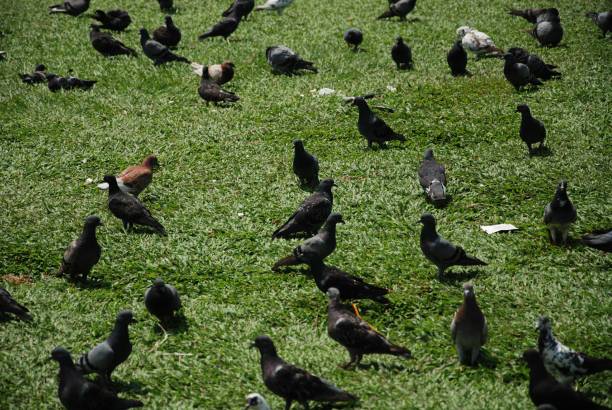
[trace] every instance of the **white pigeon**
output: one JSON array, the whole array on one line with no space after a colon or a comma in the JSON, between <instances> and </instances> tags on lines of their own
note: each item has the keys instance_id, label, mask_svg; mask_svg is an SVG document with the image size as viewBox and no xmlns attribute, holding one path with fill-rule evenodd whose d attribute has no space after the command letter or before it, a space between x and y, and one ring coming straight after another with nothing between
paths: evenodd
<instances>
[{"instance_id":1,"label":"white pigeon","mask_svg":"<svg viewBox=\"0 0 612 410\"><path fill-rule=\"evenodd\" d=\"M286 7L288 7L294 0L267 0L264 4L256 7L255 10L257 11L266 10L270 11L275 10L280 16Z\"/></svg>"},{"instance_id":2,"label":"white pigeon","mask_svg":"<svg viewBox=\"0 0 612 410\"><path fill-rule=\"evenodd\" d=\"M246 396L246 405L245 410L271 410L268 404L264 398L260 394L256 393L252 393Z\"/></svg>"},{"instance_id":3,"label":"white pigeon","mask_svg":"<svg viewBox=\"0 0 612 410\"><path fill-rule=\"evenodd\" d=\"M467 49L476 54L477 59L484 55L491 55L500 56L504 51L496 47L492 39L487 34L466 26L463 26L458 28L456 32L458 37L461 41L464 48Z\"/></svg>"}]
</instances>

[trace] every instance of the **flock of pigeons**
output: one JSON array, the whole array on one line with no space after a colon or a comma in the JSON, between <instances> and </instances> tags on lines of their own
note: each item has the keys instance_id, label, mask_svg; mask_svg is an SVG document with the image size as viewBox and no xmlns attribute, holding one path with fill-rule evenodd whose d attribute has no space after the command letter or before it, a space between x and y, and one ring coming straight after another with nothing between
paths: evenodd
<instances>
[{"instance_id":1,"label":"flock of pigeons","mask_svg":"<svg viewBox=\"0 0 612 410\"><path fill-rule=\"evenodd\" d=\"M328 335L347 350L350 360L342 367L355 368L366 354L387 354L409 359L411 351L389 341L361 318L355 306L343 304L345 300L368 299L388 305L387 290L323 262L336 249L336 225L344 222L341 214L333 212L333 179L320 180L318 159L306 150L301 140L294 140L293 170L303 188L312 192L282 226L272 233L272 239L307 237L289 255L277 261L272 268L274 272L292 265L307 264L317 286L328 298ZM109 336L74 363L67 349L56 347L50 356L59 363L59 400L68 409L124 409L143 406L141 401L118 398L112 387L111 375L115 368L127 360L132 350L128 328L134 319L131 311L121 311ZM604 409L571 387L577 377L612 369L612 360L595 358L574 351L554 338L549 317L541 317L538 322L538 350L528 350L522 355L530 370L529 394L534 404L543 409ZM457 30L458 38L446 56L452 76L467 75L467 49L477 57L503 57L505 78L517 89L561 76L554 65L544 63L538 56L520 48L511 48L506 54L483 32L464 26ZM268 389L285 400L287 410L295 400L308 409L308 401L337 402L356 402L357 397L310 373L286 362L279 357L272 339L259 335L251 345L260 351L263 381ZM147 226L164 236L167 232L137 197L152 182L153 172L159 165L157 158L151 154L139 165L129 167L117 176L107 175L98 188L108 190L108 208L128 232L135 225ZM488 334L486 320L477 303L473 284L464 284L463 301L451 322L451 335L461 363L475 366ZM424 256L436 266L440 279L451 266L488 265L438 235L435 217L427 213L421 216L420 246ZM82 234L69 245L63 256L59 272L72 280L86 282L88 274L100 259L101 249L96 239L96 228L103 224L98 216L88 216ZM118 55L136 56L137 52L101 30L123 31L132 23L129 14L121 10L96 10L92 17L100 23L91 25L90 40L93 48L106 57ZM180 43L181 33L170 16L165 16L165 25L154 30L151 37L146 29L140 29L142 52L157 65L173 62L191 62L171 51ZM293 0L269 0L256 8L253 0L236 0L222 15L223 19L199 36L200 40L219 36L227 39L254 10L276 10L280 15ZM223 103L239 101L239 97L220 86L233 79L235 64L227 62L206 67L192 62L192 68L201 78L199 94L206 102ZM551 202L545 207L544 220L554 244L566 244L570 225L576 220L576 210L567 195L567 181L561 181ZM357 128L371 148L373 143L381 147L394 140L402 142L407 138L392 130L366 103L372 94L345 99L359 109ZM146 309L159 319L161 328L172 326L181 307L180 295L173 286L157 278L143 296ZM559 44L564 34L557 8L510 10L510 14L524 18L535 26L529 32L541 45L552 47ZM418 171L418 179L428 199L438 207L447 203L445 166L437 162L431 149L427 149ZM266 49L266 57L274 72L291 75L302 69L317 72L316 66L285 46L273 46ZM41 63L31 74L21 74L22 81L31 84L46 82L51 91L93 88L95 81L49 73ZM530 108L524 104L516 107L521 116L519 135L532 155L535 143L541 151L546 135L545 125L531 115ZM412 50L399 36L390 53L398 69L412 69ZM28 309L15 301L5 289L0 288L0 312L12 313L24 320L31 320ZM378 19L397 17L402 21L415 8L416 0L391 0L388 8ZM89 9L90 0L67 0L62 4L50 7L50 12L79 16ZM584 244L607 252L612 251L612 230L583 237ZM612 12L586 14L602 29L604 37L612 28ZM357 51L363 39L363 32L353 28L344 33L344 40ZM269 410L268 404L260 394L247 395L247 408ZM162 11L172 11L172 0L158 0ZM94 383L83 376L90 373L100 374L100 383Z\"/></svg>"}]
</instances>

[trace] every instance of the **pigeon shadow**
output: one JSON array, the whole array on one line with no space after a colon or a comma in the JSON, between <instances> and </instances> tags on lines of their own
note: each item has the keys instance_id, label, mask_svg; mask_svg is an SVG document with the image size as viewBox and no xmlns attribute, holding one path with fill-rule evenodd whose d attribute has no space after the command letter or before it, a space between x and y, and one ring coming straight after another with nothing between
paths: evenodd
<instances>
[{"instance_id":1,"label":"pigeon shadow","mask_svg":"<svg viewBox=\"0 0 612 410\"><path fill-rule=\"evenodd\" d=\"M441 283L451 284L455 285L459 283L463 283L474 278L480 274L480 272L475 270L470 270L457 273L447 272L439 279Z\"/></svg>"},{"instance_id":2,"label":"pigeon shadow","mask_svg":"<svg viewBox=\"0 0 612 410\"><path fill-rule=\"evenodd\" d=\"M5 323L15 321L15 322L19 322L19 321L27 323L27 322L31 322L31 320L24 320L12 315L9 315L4 313L0 313L0 323Z\"/></svg>"},{"instance_id":3,"label":"pigeon shadow","mask_svg":"<svg viewBox=\"0 0 612 410\"><path fill-rule=\"evenodd\" d=\"M124 382L119 380L113 382L113 387L116 392L126 393L127 392L133 393L139 395L144 395L150 392L139 383L134 381L130 382ZM97 382L101 382L98 379ZM104 387L104 384L101 385Z\"/></svg>"},{"instance_id":4,"label":"pigeon shadow","mask_svg":"<svg viewBox=\"0 0 612 410\"><path fill-rule=\"evenodd\" d=\"M481 349L477 362L477 364L486 368L491 369L495 369L499 363L499 360L490 354L487 350L483 349Z\"/></svg>"},{"instance_id":5,"label":"pigeon shadow","mask_svg":"<svg viewBox=\"0 0 612 410\"><path fill-rule=\"evenodd\" d=\"M398 372L405 371L406 367L402 365L396 364L392 364L390 365L385 363L373 362L367 363L361 363L356 367L359 369L368 370L373 369L377 371L382 369L393 372Z\"/></svg>"},{"instance_id":6,"label":"pigeon shadow","mask_svg":"<svg viewBox=\"0 0 612 410\"><path fill-rule=\"evenodd\" d=\"M76 281L68 281L74 283L75 287L76 287L82 290L108 289L111 287L110 282L97 278L89 278L84 283L82 280Z\"/></svg>"},{"instance_id":7,"label":"pigeon shadow","mask_svg":"<svg viewBox=\"0 0 612 410\"><path fill-rule=\"evenodd\" d=\"M531 151L532 152L528 155L531 157L537 156L538 157L548 157L553 155L553 153L551 149L546 146L541 146Z\"/></svg>"},{"instance_id":8,"label":"pigeon shadow","mask_svg":"<svg viewBox=\"0 0 612 410\"><path fill-rule=\"evenodd\" d=\"M157 322L153 325L153 329L156 334L160 335L164 334L159 324L161 324L168 334L178 334L187 332L189 329L189 325L187 320L183 313L179 313L170 321L165 321L162 323Z\"/></svg>"},{"instance_id":9,"label":"pigeon shadow","mask_svg":"<svg viewBox=\"0 0 612 410\"><path fill-rule=\"evenodd\" d=\"M355 402L351 402L347 403L328 403L318 404L311 408L314 410L320 410L337 409L341 409L354 408L357 403Z\"/></svg>"},{"instance_id":10,"label":"pigeon shadow","mask_svg":"<svg viewBox=\"0 0 612 410\"><path fill-rule=\"evenodd\" d=\"M288 266L279 268L278 270L275 270L272 272L282 274L297 273L302 274L302 275L311 277L312 276L311 272L309 268L301 265L291 265L293 266Z\"/></svg>"}]
</instances>

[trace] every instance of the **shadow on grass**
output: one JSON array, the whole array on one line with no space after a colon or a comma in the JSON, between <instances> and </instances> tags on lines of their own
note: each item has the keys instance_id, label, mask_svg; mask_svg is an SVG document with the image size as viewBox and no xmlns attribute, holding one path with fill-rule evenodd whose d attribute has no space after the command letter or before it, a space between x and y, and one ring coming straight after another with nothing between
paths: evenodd
<instances>
[{"instance_id":1,"label":"shadow on grass","mask_svg":"<svg viewBox=\"0 0 612 410\"><path fill-rule=\"evenodd\" d=\"M542 146L537 148L532 150L532 151L529 155L530 159L532 157L548 157L553 155L553 151L549 148L546 146Z\"/></svg>"},{"instance_id":2,"label":"shadow on grass","mask_svg":"<svg viewBox=\"0 0 612 410\"><path fill-rule=\"evenodd\" d=\"M68 281L74 283L75 287L76 287L82 290L106 289L109 289L111 286L110 282L104 280L99 278L94 278L88 277L87 281L83 282L83 281Z\"/></svg>"},{"instance_id":3,"label":"shadow on grass","mask_svg":"<svg viewBox=\"0 0 612 410\"><path fill-rule=\"evenodd\" d=\"M371 362L367 363L360 363L357 367L357 369L368 370L373 369L377 371L382 369L393 372L401 372L406 371L406 367L402 365L398 364L390 364L375 362Z\"/></svg>"},{"instance_id":4,"label":"shadow on grass","mask_svg":"<svg viewBox=\"0 0 612 410\"><path fill-rule=\"evenodd\" d=\"M493 356L486 350L482 348L477 362L477 365L482 366L489 369L494 369L498 366L499 362L499 360Z\"/></svg>"},{"instance_id":5,"label":"shadow on grass","mask_svg":"<svg viewBox=\"0 0 612 410\"><path fill-rule=\"evenodd\" d=\"M482 273L482 272L475 270L462 271L464 272L455 273L448 271L440 278L440 282L448 284L452 284L454 285L463 283L476 277Z\"/></svg>"},{"instance_id":6,"label":"shadow on grass","mask_svg":"<svg viewBox=\"0 0 612 410\"><path fill-rule=\"evenodd\" d=\"M185 316L181 313L175 315L174 319L164 321L161 325L169 334L178 334L187 332L189 329L189 325ZM153 326L154 332L159 335L163 335L163 332L158 323L156 322Z\"/></svg>"},{"instance_id":7,"label":"shadow on grass","mask_svg":"<svg viewBox=\"0 0 612 410\"><path fill-rule=\"evenodd\" d=\"M120 381L115 380L113 383L113 390L117 393L131 393L139 395L143 395L148 394L149 391L140 384L140 383L132 381L133 382L126 382L119 380ZM96 383L104 387L106 387L101 379L96 379Z\"/></svg>"}]
</instances>

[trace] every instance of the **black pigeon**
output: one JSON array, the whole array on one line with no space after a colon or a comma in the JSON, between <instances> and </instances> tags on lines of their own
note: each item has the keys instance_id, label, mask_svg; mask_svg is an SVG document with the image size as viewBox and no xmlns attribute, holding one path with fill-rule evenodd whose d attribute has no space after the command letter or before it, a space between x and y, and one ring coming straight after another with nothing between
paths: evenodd
<instances>
[{"instance_id":1,"label":"black pigeon","mask_svg":"<svg viewBox=\"0 0 612 410\"><path fill-rule=\"evenodd\" d=\"M307 61L301 58L299 55L289 48L281 45L282 46L271 46L266 49L266 57L269 64L271 65L273 72L290 75L295 74L299 70L308 70L317 73L318 71L313 62Z\"/></svg>"},{"instance_id":2,"label":"black pigeon","mask_svg":"<svg viewBox=\"0 0 612 410\"><path fill-rule=\"evenodd\" d=\"M413 65L412 58L412 52L410 47L404 43L403 38L398 36L396 39L396 43L392 46L391 53L392 59L395 63L398 69L412 69Z\"/></svg>"},{"instance_id":3,"label":"black pigeon","mask_svg":"<svg viewBox=\"0 0 612 410\"><path fill-rule=\"evenodd\" d=\"M606 11L604 12L590 12L586 13L586 17L589 17L602 31L602 37L606 37L607 32L612 32L612 11Z\"/></svg>"},{"instance_id":4,"label":"black pigeon","mask_svg":"<svg viewBox=\"0 0 612 410\"><path fill-rule=\"evenodd\" d=\"M56 74L47 74L47 81L48 79L47 85L49 90L53 92L56 92L63 89L68 89L67 79Z\"/></svg>"},{"instance_id":5,"label":"black pigeon","mask_svg":"<svg viewBox=\"0 0 612 410\"><path fill-rule=\"evenodd\" d=\"M567 243L570 226L576 221L577 217L576 209L570 200L567 194L567 181L563 180L559 182L552 201L546 205L544 213L544 223L548 226L551 242L558 245Z\"/></svg>"},{"instance_id":6,"label":"black pigeon","mask_svg":"<svg viewBox=\"0 0 612 410\"><path fill-rule=\"evenodd\" d=\"M65 78L66 80L66 89L68 90L73 89L88 90L92 88L97 82L96 80L88 80L80 79L69 74L69 76Z\"/></svg>"},{"instance_id":7,"label":"black pigeon","mask_svg":"<svg viewBox=\"0 0 612 410\"><path fill-rule=\"evenodd\" d=\"M332 187L336 186L333 179L326 179L321 182L315 191L303 201L295 212L291 215L287 221L272 234L273 239L283 238L288 239L296 234L303 233L311 236L316 234L331 213L333 205L333 198Z\"/></svg>"},{"instance_id":8,"label":"black pigeon","mask_svg":"<svg viewBox=\"0 0 612 410\"><path fill-rule=\"evenodd\" d=\"M84 283L87 279L87 276L95 264L99 261L101 254L101 248L97 242L96 235L96 228L103 225L99 217L95 216L88 216L85 221L82 234L69 245L64 253L61 265L58 274L66 274L70 276L71 280L76 280L79 275Z\"/></svg>"},{"instance_id":9,"label":"black pigeon","mask_svg":"<svg viewBox=\"0 0 612 410\"><path fill-rule=\"evenodd\" d=\"M114 327L111 333L107 339L97 345L87 353L81 356L78 362L78 368L84 374L96 373L103 377L104 381L110 385L112 373L117 366L126 361L132 351L132 345L130 341L128 329L129 325L135 322L132 312L128 310L123 310L117 315Z\"/></svg>"},{"instance_id":10,"label":"black pigeon","mask_svg":"<svg viewBox=\"0 0 612 410\"><path fill-rule=\"evenodd\" d=\"M152 228L161 235L165 236L166 232L163 226L157 220L153 218L151 214L140 201L136 196L121 191L117 183L115 176L109 175L104 177L104 182L109 183L108 207L113 215L122 220L124 229L129 230L133 224L148 226Z\"/></svg>"},{"instance_id":11,"label":"black pigeon","mask_svg":"<svg viewBox=\"0 0 612 410\"><path fill-rule=\"evenodd\" d=\"M519 134L521 138L525 143L528 146L529 154L533 153L532 145L539 142L539 149L542 149L546 135L546 130L544 124L539 120L532 116L529 106L525 104L517 105L516 112L521 113L521 121Z\"/></svg>"},{"instance_id":12,"label":"black pigeon","mask_svg":"<svg viewBox=\"0 0 612 410\"><path fill-rule=\"evenodd\" d=\"M168 323L173 319L175 312L181 308L181 302L177 289L160 279L155 279L152 286L148 288L145 293L144 300L145 305L148 311L159 319L161 323Z\"/></svg>"},{"instance_id":13,"label":"black pigeon","mask_svg":"<svg viewBox=\"0 0 612 410\"><path fill-rule=\"evenodd\" d=\"M170 62L176 61L180 62L191 63L188 59L177 55L170 51L168 47L153 39L151 39L147 30L143 28L140 31L140 41L144 54L153 61L155 66L161 65Z\"/></svg>"},{"instance_id":14,"label":"black pigeon","mask_svg":"<svg viewBox=\"0 0 612 410\"><path fill-rule=\"evenodd\" d=\"M201 41L207 38L218 37L222 37L227 40L228 37L235 32L239 25L240 21L240 16L236 14L237 12L232 13L217 23L207 31L200 35L198 38Z\"/></svg>"},{"instance_id":15,"label":"black pigeon","mask_svg":"<svg viewBox=\"0 0 612 410\"><path fill-rule=\"evenodd\" d=\"M608 229L607 231L596 232L589 234L585 235L582 239L582 243L588 246L593 248L598 249L604 252L612 252L612 229Z\"/></svg>"},{"instance_id":16,"label":"black pigeon","mask_svg":"<svg viewBox=\"0 0 612 410\"><path fill-rule=\"evenodd\" d=\"M445 167L436 161L432 149L427 149L424 154L424 157L418 172L419 182L427 196L435 205L442 205L446 203L446 180Z\"/></svg>"},{"instance_id":17,"label":"black pigeon","mask_svg":"<svg viewBox=\"0 0 612 410\"><path fill-rule=\"evenodd\" d=\"M96 10L92 18L93 18L101 23L100 28L108 29L115 31L123 31L130 25L132 21L127 11L117 9L106 12L100 10Z\"/></svg>"},{"instance_id":18,"label":"black pigeon","mask_svg":"<svg viewBox=\"0 0 612 410\"><path fill-rule=\"evenodd\" d=\"M538 85L542 85L542 82L535 77L526 64L519 63L514 55L510 53L507 53L503 55L505 60L504 69L504 74L507 80L514 86L517 91L522 87L528 84Z\"/></svg>"},{"instance_id":19,"label":"black pigeon","mask_svg":"<svg viewBox=\"0 0 612 410\"><path fill-rule=\"evenodd\" d=\"M176 26L173 21L170 15L164 17L165 25L161 26L155 30L152 35L154 40L168 47L176 47L181 39L181 32Z\"/></svg>"},{"instance_id":20,"label":"black pigeon","mask_svg":"<svg viewBox=\"0 0 612 410\"><path fill-rule=\"evenodd\" d=\"M517 62L527 65L534 77L538 78L545 81L552 78L561 77L562 74L554 70L557 66L545 63L540 57L534 54L530 54L526 49L514 47L508 50L508 52L514 55Z\"/></svg>"},{"instance_id":21,"label":"black pigeon","mask_svg":"<svg viewBox=\"0 0 612 410\"><path fill-rule=\"evenodd\" d=\"M223 17L227 17L231 15L235 15L239 19L247 20L249 15L253 10L255 6L254 0L235 0L222 14Z\"/></svg>"},{"instance_id":22,"label":"black pigeon","mask_svg":"<svg viewBox=\"0 0 612 410\"><path fill-rule=\"evenodd\" d=\"M258 336L251 345L259 350L261 357L261 364L262 376L264 383L269 390L285 400L285 410L289 410L293 401L297 401L308 410L308 401L329 402L352 402L359 399L355 396L340 389L329 382L293 365L289 364L279 357L272 341L268 336Z\"/></svg>"},{"instance_id":23,"label":"black pigeon","mask_svg":"<svg viewBox=\"0 0 612 410\"><path fill-rule=\"evenodd\" d=\"M218 103L228 103L237 101L241 98L232 92L223 90L217 82L212 79L207 66L203 67L202 75L198 92L201 98L208 104L209 102Z\"/></svg>"},{"instance_id":24,"label":"black pigeon","mask_svg":"<svg viewBox=\"0 0 612 410\"><path fill-rule=\"evenodd\" d=\"M0 314L9 313L16 315L19 319L27 321L33 320L31 316L28 309L24 306L15 301L11 295L7 290L0 286Z\"/></svg>"},{"instance_id":25,"label":"black pigeon","mask_svg":"<svg viewBox=\"0 0 612 410\"><path fill-rule=\"evenodd\" d=\"M348 46L352 46L353 47L353 51L358 51L359 46L362 42L363 40L363 36L362 32L358 29L354 28L350 28L344 33L343 37Z\"/></svg>"},{"instance_id":26,"label":"black pigeon","mask_svg":"<svg viewBox=\"0 0 612 410\"><path fill-rule=\"evenodd\" d=\"M289 266L301 264L307 264L311 265L317 261L321 261L331 254L336 249L336 225L344 222L342 215L335 213L330 214L325 223L321 228L316 235L306 240L301 244L294 248L292 255L282 258L273 265L272 270L276 271L283 266Z\"/></svg>"},{"instance_id":27,"label":"black pigeon","mask_svg":"<svg viewBox=\"0 0 612 410\"><path fill-rule=\"evenodd\" d=\"M540 19L548 13L549 13L551 9L545 8L534 8L532 9L510 9L509 14L514 16L518 16L523 18L529 22L535 24L539 21L537 20Z\"/></svg>"},{"instance_id":28,"label":"black pigeon","mask_svg":"<svg viewBox=\"0 0 612 410\"><path fill-rule=\"evenodd\" d=\"M563 37L564 31L561 25L558 10L556 9L549 9L539 20L533 29L528 32L543 46L550 47L556 47L561 41Z\"/></svg>"},{"instance_id":29,"label":"black pigeon","mask_svg":"<svg viewBox=\"0 0 612 410\"><path fill-rule=\"evenodd\" d=\"M391 302L384 296L390 293L388 289L383 288L366 283L363 279L349 274L335 267L323 264L323 261L314 261L310 266L312 275L319 290L325 293L332 287L338 289L341 299L345 300L356 299L370 299L382 304L388 304Z\"/></svg>"},{"instance_id":30,"label":"black pigeon","mask_svg":"<svg viewBox=\"0 0 612 410\"><path fill-rule=\"evenodd\" d=\"M546 370L539 353L533 349L523 352L523 358L530 370L529 395L533 403L537 406L545 404L553 405L558 410L610 410L593 402L581 393L576 391L572 387L560 383L551 376Z\"/></svg>"},{"instance_id":31,"label":"black pigeon","mask_svg":"<svg viewBox=\"0 0 612 410\"><path fill-rule=\"evenodd\" d=\"M424 213L419 222L423 224L420 236L420 246L424 256L437 266L438 270L438 277L441 278L447 268L458 265L461 266L486 265L488 264L476 258L467 255L462 248L451 243L440 236L436 230L436 221L432 214Z\"/></svg>"},{"instance_id":32,"label":"black pigeon","mask_svg":"<svg viewBox=\"0 0 612 410\"><path fill-rule=\"evenodd\" d=\"M88 9L90 4L90 0L66 0L63 4L59 4L55 5L49 7L49 13L64 13L73 16L77 16L83 13Z\"/></svg>"},{"instance_id":33,"label":"black pigeon","mask_svg":"<svg viewBox=\"0 0 612 410\"><path fill-rule=\"evenodd\" d=\"M38 64L32 73L28 73L20 74L19 75L23 83L30 84L30 85L45 82L47 82L47 78L48 74L45 65L41 64Z\"/></svg>"},{"instance_id":34,"label":"black pigeon","mask_svg":"<svg viewBox=\"0 0 612 410\"><path fill-rule=\"evenodd\" d=\"M462 76L469 75L469 73L466 69L467 65L468 57L466 52L462 45L462 41L458 39L454 44L452 48L448 51L447 56L447 62L451 70L452 76Z\"/></svg>"},{"instance_id":35,"label":"black pigeon","mask_svg":"<svg viewBox=\"0 0 612 410\"><path fill-rule=\"evenodd\" d=\"M93 48L106 57L121 55L126 55L137 56L136 51L124 45L121 41L117 40L107 33L101 32L99 27L96 25L91 25L90 40Z\"/></svg>"},{"instance_id":36,"label":"black pigeon","mask_svg":"<svg viewBox=\"0 0 612 410\"><path fill-rule=\"evenodd\" d=\"M161 11L168 12L170 11L174 11L173 0L157 0Z\"/></svg>"},{"instance_id":37,"label":"black pigeon","mask_svg":"<svg viewBox=\"0 0 612 410\"><path fill-rule=\"evenodd\" d=\"M60 367L58 376L59 382L58 395L61 403L68 410L121 410L138 407L142 407L143 403L137 400L122 399L117 397L114 393L103 388L85 378L74 365L71 355L67 350L61 347L56 347L51 353L51 359L57 361Z\"/></svg>"},{"instance_id":38,"label":"black pigeon","mask_svg":"<svg viewBox=\"0 0 612 410\"><path fill-rule=\"evenodd\" d=\"M391 17L397 16L400 18L400 22L406 20L406 15L410 13L414 8L416 4L416 0L401 0L393 2L389 5L389 9L380 15L377 19L393 18Z\"/></svg>"},{"instance_id":39,"label":"black pigeon","mask_svg":"<svg viewBox=\"0 0 612 410\"><path fill-rule=\"evenodd\" d=\"M317 187L319 183L319 179L318 175L319 169L319 164L317 158L305 150L304 145L302 140L294 140L293 143L294 148L293 171L298 178L301 185L313 189Z\"/></svg>"},{"instance_id":40,"label":"black pigeon","mask_svg":"<svg viewBox=\"0 0 612 410\"><path fill-rule=\"evenodd\" d=\"M371 148L373 143L377 143L380 147L384 147L387 141L397 140L403 142L406 140L404 136L395 132L381 119L374 114L363 97L355 97L352 104L358 107L359 112L358 123L357 123L360 134L367 140L369 149Z\"/></svg>"}]
</instances>

